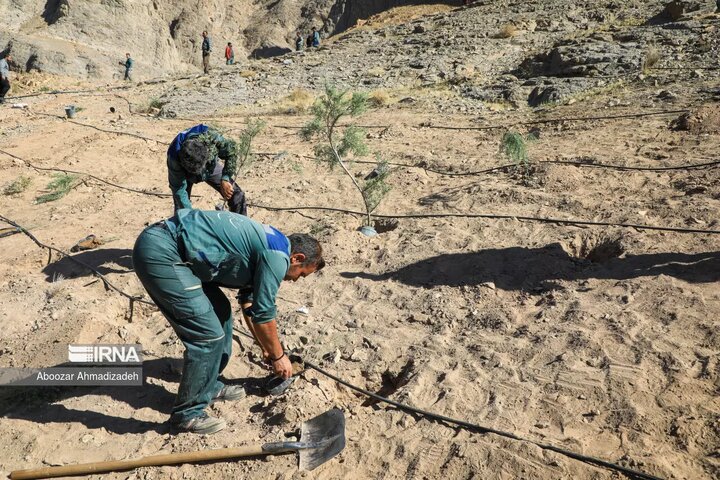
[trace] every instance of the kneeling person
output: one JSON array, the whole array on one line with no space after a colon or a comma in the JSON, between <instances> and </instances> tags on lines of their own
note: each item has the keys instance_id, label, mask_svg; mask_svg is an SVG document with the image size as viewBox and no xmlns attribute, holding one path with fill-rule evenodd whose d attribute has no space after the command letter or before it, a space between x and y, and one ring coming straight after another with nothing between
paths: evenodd
<instances>
[{"instance_id":1,"label":"kneeling person","mask_svg":"<svg viewBox=\"0 0 720 480\"><path fill-rule=\"evenodd\" d=\"M184 208L192 208L190 197L193 184L206 182L221 194L224 200L228 201L230 211L243 215L247 214L245 195L234 179L237 162L237 144L233 140L227 139L217 131L203 124L199 124L178 134L171 143L167 153L168 178L174 201L175 211ZM217 159L223 160L222 165Z\"/></svg>"},{"instance_id":2,"label":"kneeling person","mask_svg":"<svg viewBox=\"0 0 720 480\"><path fill-rule=\"evenodd\" d=\"M244 396L243 386L224 385L218 378L231 357L233 324L232 307L220 287L237 288L244 315L268 362L276 375L288 379L292 374L292 366L280 343L276 321L276 295L282 280L295 281L323 268L322 248L317 240L305 234L293 234L287 237L276 229L231 212L204 211L180 209L174 217L146 228L137 239L133 252L133 260L135 271L150 296L170 323L185 347L183 373L170 421L177 430L198 433L213 433L225 427L224 420L209 416L205 410L213 401L238 399Z\"/></svg>"}]
</instances>

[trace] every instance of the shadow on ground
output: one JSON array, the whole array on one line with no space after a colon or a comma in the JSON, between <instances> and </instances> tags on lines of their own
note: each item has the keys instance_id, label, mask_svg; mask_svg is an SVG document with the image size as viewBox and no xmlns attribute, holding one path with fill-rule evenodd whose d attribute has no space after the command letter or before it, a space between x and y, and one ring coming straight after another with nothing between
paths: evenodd
<instances>
[{"instance_id":1,"label":"shadow on ground","mask_svg":"<svg viewBox=\"0 0 720 480\"><path fill-rule=\"evenodd\" d=\"M73 258L95 269L102 274L124 274L133 272L132 259L132 250L128 249L112 248L85 251L72 255ZM93 273L86 268L76 263L67 257L62 257L46 266L43 271L46 275L46 281L52 282L59 278L74 278L91 275Z\"/></svg>"},{"instance_id":2,"label":"shadow on ground","mask_svg":"<svg viewBox=\"0 0 720 480\"><path fill-rule=\"evenodd\" d=\"M146 382L148 377L178 383L181 377L177 367L181 364L181 360L166 358L143 361L143 373L146 378L143 386L93 387L3 387L0 393L0 418L21 419L40 424L55 423L81 423L89 429L105 428L109 432L120 434L149 432L168 433L170 429L165 421L169 416L175 399L175 394L158 385ZM164 415L163 422L151 422L130 418L125 418L90 410L76 410L59 403L63 400L87 395L108 396L116 401L122 402L137 410L149 408ZM262 387L264 379L252 378L241 378L225 381L230 384L240 383L245 384L249 395L264 395ZM57 366L71 366L67 364Z\"/></svg>"},{"instance_id":3,"label":"shadow on ground","mask_svg":"<svg viewBox=\"0 0 720 480\"><path fill-rule=\"evenodd\" d=\"M348 278L363 278L376 281L395 280L408 285L426 287L443 285L455 287L493 282L497 288L508 290L531 290L540 287L552 288L552 283L561 280L608 279L623 280L648 276L667 275L692 283L714 282L720 280L720 252L713 252L693 254L681 253L658 253L626 256L595 264L570 257L560 244L556 243L542 248L513 247L501 249L489 249L477 252L445 254L429 258L383 274L371 274L363 272L342 272L341 276Z\"/></svg>"}]
</instances>

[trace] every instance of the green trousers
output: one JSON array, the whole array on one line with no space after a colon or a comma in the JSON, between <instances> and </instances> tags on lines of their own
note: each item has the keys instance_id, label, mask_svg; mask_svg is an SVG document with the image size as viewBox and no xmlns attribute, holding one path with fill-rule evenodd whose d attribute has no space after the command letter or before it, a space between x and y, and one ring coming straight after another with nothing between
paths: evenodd
<instances>
[{"instance_id":1,"label":"green trousers","mask_svg":"<svg viewBox=\"0 0 720 480\"><path fill-rule=\"evenodd\" d=\"M224 385L217 379L231 357L233 322L231 304L217 285L203 284L181 258L179 247L172 222L164 223L153 225L145 229L136 241L133 252L133 262L135 271L149 295L170 323L185 347L183 373L177 396L170 420L174 422L182 422L199 416Z\"/></svg>"}]
</instances>

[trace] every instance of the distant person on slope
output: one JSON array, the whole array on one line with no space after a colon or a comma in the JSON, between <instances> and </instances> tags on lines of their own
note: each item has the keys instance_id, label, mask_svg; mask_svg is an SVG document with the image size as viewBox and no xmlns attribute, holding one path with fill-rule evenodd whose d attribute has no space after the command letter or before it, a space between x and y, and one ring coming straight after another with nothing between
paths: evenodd
<instances>
[{"instance_id":1,"label":"distant person on slope","mask_svg":"<svg viewBox=\"0 0 720 480\"><path fill-rule=\"evenodd\" d=\"M10 83L9 70L9 66L8 62L13 60L11 54L7 54L4 58L0 59L0 104L5 103L5 98L4 98L11 87Z\"/></svg>"},{"instance_id":2,"label":"distant person on slope","mask_svg":"<svg viewBox=\"0 0 720 480\"><path fill-rule=\"evenodd\" d=\"M205 74L208 74L210 69L210 55L212 51L212 47L211 40L209 36L207 31L203 31L202 34L203 40L201 49L202 49L203 70Z\"/></svg>"},{"instance_id":3,"label":"distant person on slope","mask_svg":"<svg viewBox=\"0 0 720 480\"><path fill-rule=\"evenodd\" d=\"M238 153L236 144L233 140L227 139L215 130L203 124L199 124L178 134L172 142L167 152L168 179L173 196L175 210L193 208L190 199L192 186L197 183L204 182L215 188L228 203L229 210L242 215L247 215L245 195L234 179ZM217 161L222 158L223 164Z\"/></svg>"},{"instance_id":4,"label":"distant person on slope","mask_svg":"<svg viewBox=\"0 0 720 480\"><path fill-rule=\"evenodd\" d=\"M132 81L132 75L133 67L134 63L131 57L130 53L126 53L126 62L120 61L119 64L124 66L125 68L124 80L128 81Z\"/></svg>"},{"instance_id":5,"label":"distant person on slope","mask_svg":"<svg viewBox=\"0 0 720 480\"><path fill-rule=\"evenodd\" d=\"M232 44L229 41L228 43L225 50L226 65L233 65L234 63L234 52Z\"/></svg>"},{"instance_id":6,"label":"distant person on slope","mask_svg":"<svg viewBox=\"0 0 720 480\"><path fill-rule=\"evenodd\" d=\"M317 31L316 27L312 27L312 46L316 48L320 46L320 43L321 39L319 31Z\"/></svg>"},{"instance_id":7,"label":"distant person on slope","mask_svg":"<svg viewBox=\"0 0 720 480\"><path fill-rule=\"evenodd\" d=\"M297 31L295 41L295 45L296 51L302 51L303 49L304 43L305 43L299 31L298 33Z\"/></svg>"}]
</instances>

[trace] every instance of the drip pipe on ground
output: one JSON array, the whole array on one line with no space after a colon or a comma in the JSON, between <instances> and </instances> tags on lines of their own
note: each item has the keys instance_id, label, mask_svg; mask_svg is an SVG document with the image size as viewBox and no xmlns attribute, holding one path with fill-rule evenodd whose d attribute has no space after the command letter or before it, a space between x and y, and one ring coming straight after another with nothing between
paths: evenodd
<instances>
[{"instance_id":1,"label":"drip pipe on ground","mask_svg":"<svg viewBox=\"0 0 720 480\"><path fill-rule=\"evenodd\" d=\"M679 233L706 234L720 234L720 230L709 230L674 227L667 227L636 224L606 222L596 221L550 218L513 215L470 213L438 213L436 214L373 214L373 218L402 219L445 218L473 218L502 219L571 225L609 226L614 227L632 228L640 230L646 230L665 231ZM252 207L273 211L287 211L291 212L308 211L327 211L366 217L368 213L332 207L311 206L289 207L279 207L256 204L248 204Z\"/></svg>"},{"instance_id":2,"label":"drip pipe on ground","mask_svg":"<svg viewBox=\"0 0 720 480\"><path fill-rule=\"evenodd\" d=\"M709 168L720 165L720 161L714 161L696 164L661 167L628 166L589 162L590 161L552 160L542 160L531 163L543 164L553 164L583 167L601 168L625 171L650 171L655 172L681 170L687 170ZM517 163L506 164L477 171L463 172L453 172L440 170L421 165L417 165L394 162L387 162L388 165L406 168L416 168L440 175L449 176L473 176L507 169L517 167ZM348 163L368 164L377 165L378 161L372 161L353 159ZM254 155L275 157L283 153L263 152L258 152ZM317 161L321 161L316 157L305 155L296 155L299 157Z\"/></svg>"},{"instance_id":3,"label":"drip pipe on ground","mask_svg":"<svg viewBox=\"0 0 720 480\"><path fill-rule=\"evenodd\" d=\"M520 125L524 126L550 123L554 123L576 121L593 121L632 118L637 118L653 116L658 116L675 114L688 113L689 109L682 109L678 110L672 110L653 112L630 114L623 114L602 116L586 117L573 117L546 119L536 120L516 123L509 125L498 125L486 126L466 127L435 125L419 125L423 128L453 130L484 130L507 129Z\"/></svg>"},{"instance_id":4,"label":"drip pipe on ground","mask_svg":"<svg viewBox=\"0 0 720 480\"><path fill-rule=\"evenodd\" d=\"M63 120L71 123L89 128L105 133L120 135L130 136L131 137L153 142L164 145L170 145L170 143L137 134L132 133L106 129L89 124L84 123L74 120L58 115L41 112L31 112L34 114Z\"/></svg>"},{"instance_id":5,"label":"drip pipe on ground","mask_svg":"<svg viewBox=\"0 0 720 480\"><path fill-rule=\"evenodd\" d=\"M394 406L400 410L418 415L440 422L457 426L470 431L493 434L513 440L530 443L544 450L549 450L579 461L613 470L632 478L647 480L662 480L658 477L597 458L577 453L548 444L544 444L533 440L524 438L512 433L494 429L423 410L386 398L356 386L308 361L303 361L304 365L348 388L381 402Z\"/></svg>"},{"instance_id":6,"label":"drip pipe on ground","mask_svg":"<svg viewBox=\"0 0 720 480\"><path fill-rule=\"evenodd\" d=\"M4 222L16 228L28 237L39 247L49 251L48 264L50 264L52 259L52 251L56 253L72 262L89 270L102 281L107 289L112 289L130 301L130 307L132 312L134 302L155 306L153 302L126 293L114 285L101 273L96 269L85 263L79 260L72 255L64 251L41 242L31 233L25 228L4 216L0 215L0 221Z\"/></svg>"},{"instance_id":7,"label":"drip pipe on ground","mask_svg":"<svg viewBox=\"0 0 720 480\"><path fill-rule=\"evenodd\" d=\"M172 197L173 194L152 192L119 185L104 179L88 173L66 169L47 167L39 167L24 159L13 154L0 149L0 153L8 156L24 163L28 167L38 171L48 171L79 175L84 176L116 188L140 194L159 197Z\"/></svg>"}]
</instances>

